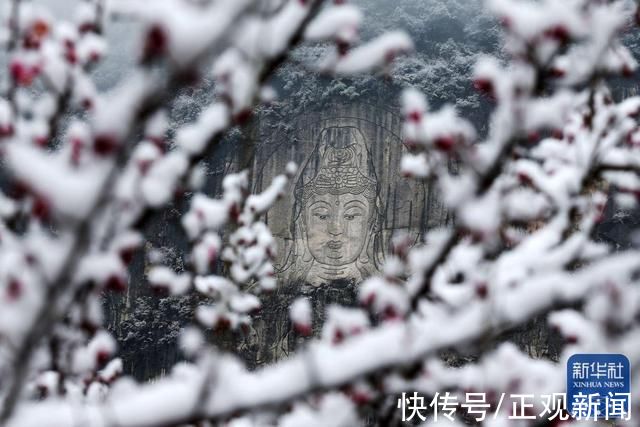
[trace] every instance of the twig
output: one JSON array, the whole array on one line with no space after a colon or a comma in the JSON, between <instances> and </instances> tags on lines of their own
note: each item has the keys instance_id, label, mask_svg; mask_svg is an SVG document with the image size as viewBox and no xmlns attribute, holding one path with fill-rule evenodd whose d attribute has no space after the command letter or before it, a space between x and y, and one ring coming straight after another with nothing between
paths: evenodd
<instances>
[{"instance_id":1,"label":"twig","mask_svg":"<svg viewBox=\"0 0 640 427\"><path fill-rule=\"evenodd\" d=\"M13 357L13 374L9 383L7 396L0 411L0 425L6 424L13 412L21 394L28 373L32 355L42 338L48 335L60 314L66 312L58 306L62 297L72 286L75 273L82 256L91 245L92 219L108 205L111 189L119 175L118 165L125 164L130 150L123 148L118 152L118 157L99 191L99 198L85 219L76 226L73 233L76 237L58 275L48 287L41 310L36 316L33 326L27 333ZM291 48L302 41L305 28L320 9L325 0L315 0L310 7L309 12L301 22L283 52L267 62L259 74L258 83L263 84L288 57ZM169 99L174 96L161 95L149 98L139 110L136 123L141 123ZM205 157L210 149L222 138L224 132L219 132L209 140L208 148L199 155L191 157L189 171ZM174 95L179 87L174 87L171 91L158 91L164 94L168 93ZM136 132L131 132L126 141L134 139ZM172 82L180 81L179 76L174 75ZM143 226L144 222L136 225Z\"/></svg>"}]
</instances>

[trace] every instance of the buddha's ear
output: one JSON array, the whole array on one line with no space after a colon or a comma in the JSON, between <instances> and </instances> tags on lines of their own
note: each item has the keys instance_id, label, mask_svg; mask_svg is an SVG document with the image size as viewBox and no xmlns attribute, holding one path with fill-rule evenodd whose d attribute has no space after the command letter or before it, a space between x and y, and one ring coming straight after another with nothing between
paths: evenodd
<instances>
[{"instance_id":1,"label":"buddha's ear","mask_svg":"<svg viewBox=\"0 0 640 427\"><path fill-rule=\"evenodd\" d=\"M306 231L306 227L303 222L304 221L299 221L298 227L300 228L301 232L299 236L298 243L300 246L300 252L302 261L306 263L312 261L313 258L308 248L308 239Z\"/></svg>"},{"instance_id":2,"label":"buddha's ear","mask_svg":"<svg viewBox=\"0 0 640 427\"><path fill-rule=\"evenodd\" d=\"M303 218L296 221L296 236L295 240L296 256L299 256L303 263L307 263L312 262L313 258L308 248L306 230L306 220L302 214Z\"/></svg>"},{"instance_id":3,"label":"buddha's ear","mask_svg":"<svg viewBox=\"0 0 640 427\"><path fill-rule=\"evenodd\" d=\"M301 238L302 247L303 245L302 261L305 263L309 263L313 261L313 257L311 253L308 249L306 239L302 240Z\"/></svg>"},{"instance_id":4,"label":"buddha's ear","mask_svg":"<svg viewBox=\"0 0 640 427\"><path fill-rule=\"evenodd\" d=\"M372 238L373 234L373 228L374 227L370 226L367 235L365 243L361 252L358 258L358 262L361 264L368 264L371 260L371 251L374 239Z\"/></svg>"}]
</instances>

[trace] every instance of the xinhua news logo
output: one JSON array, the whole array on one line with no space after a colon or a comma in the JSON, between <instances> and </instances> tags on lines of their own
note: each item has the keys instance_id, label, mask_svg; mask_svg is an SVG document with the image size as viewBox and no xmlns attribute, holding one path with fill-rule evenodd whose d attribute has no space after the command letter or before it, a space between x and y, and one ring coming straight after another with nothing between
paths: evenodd
<instances>
[{"instance_id":1,"label":"xinhua news logo","mask_svg":"<svg viewBox=\"0 0 640 427\"><path fill-rule=\"evenodd\" d=\"M631 419L630 364L627 356L616 354L578 354L571 357L567 363L567 392L537 395L524 393L512 394L467 393L460 395L450 392L438 393L426 399L416 391L411 393L403 392L396 405L401 410L403 422L425 421L429 417L436 421L445 418L452 421L457 418L457 411L463 411L465 416L479 422L489 418L496 419L500 413L507 415L509 420L530 420L565 421L571 418L581 421L614 420L622 420L627 421Z\"/></svg>"},{"instance_id":2,"label":"xinhua news logo","mask_svg":"<svg viewBox=\"0 0 640 427\"><path fill-rule=\"evenodd\" d=\"M629 420L631 416L630 373L630 363L626 356L618 354L576 354L571 357L567 364L567 393L569 412L574 418L581 420L607 420L614 419Z\"/></svg>"}]
</instances>

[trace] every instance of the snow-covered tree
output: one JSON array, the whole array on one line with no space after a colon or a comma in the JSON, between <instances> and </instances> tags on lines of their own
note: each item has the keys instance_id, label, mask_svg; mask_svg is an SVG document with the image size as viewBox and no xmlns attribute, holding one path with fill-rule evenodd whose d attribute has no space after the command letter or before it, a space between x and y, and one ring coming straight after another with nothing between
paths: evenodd
<instances>
[{"instance_id":1,"label":"snow-covered tree","mask_svg":"<svg viewBox=\"0 0 640 427\"><path fill-rule=\"evenodd\" d=\"M361 44L357 38L362 12L343 1L301 0L269 1L234 0L80 1L71 20L58 21L31 1L13 0L2 36L9 55L7 89L0 103L0 150L6 175L0 209L0 426L164 426L175 425L290 426L354 426L372 415L380 426L398 423L397 394L416 391L436 399L441 391L457 399L474 392L487 393L486 417L459 407L459 417L489 426L536 425L540 420L509 420L511 404L500 405L502 393L548 395L564 391L566 360L574 353L609 352L627 354L635 371L640 358L640 253L635 249L618 252L592 235L608 200L624 209L635 206L640 189L640 96L615 102L607 86L607 79L633 74L637 64L619 39L636 11L629 1L487 0L486 9L502 24L504 51L501 58L486 56L475 61L473 85L494 104L485 137L451 105L432 109L419 89L405 89L401 101L406 152L400 173L437 184L456 221L451 228L430 231L423 243L412 248L406 236L396 236L381 275L366 279L359 287L360 308L329 306L321 334L288 359L252 372L236 358L207 343L204 332L213 328L243 328L261 303L261 296L277 287L273 266L274 240L261 218L286 190L297 166L291 164L260 194L250 194L247 172L226 175L219 199L201 193L203 159L230 129L247 121L258 103L272 101L276 94L270 80L300 45L314 50L306 72L342 77L377 71L390 74L392 60L414 47L405 32L387 32ZM177 342L186 361L152 384L140 384L125 376L114 338L104 329L101 296L125 289L131 255L145 246L142 230L158 208L187 195L189 208L180 221L189 242L189 264L178 270L155 251L149 253L148 283L158 292L176 296L194 291L207 299L196 311L193 326L182 329ZM137 62L114 88L103 92L94 85L91 70L108 52L103 30L114 17L139 21L142 29ZM535 359L507 343L493 349L495 337L542 314L565 340L559 362ZM198 86L208 72L214 80L212 100L187 124L171 128L169 113L184 87ZM298 334L310 334L314 314L308 300L295 300L289 313ZM478 359L456 369L443 363L439 354L450 348ZM217 274L217 262L225 262L227 275ZM538 401L528 411L545 414ZM560 412L547 424L557 423L567 414Z\"/></svg>"}]
</instances>

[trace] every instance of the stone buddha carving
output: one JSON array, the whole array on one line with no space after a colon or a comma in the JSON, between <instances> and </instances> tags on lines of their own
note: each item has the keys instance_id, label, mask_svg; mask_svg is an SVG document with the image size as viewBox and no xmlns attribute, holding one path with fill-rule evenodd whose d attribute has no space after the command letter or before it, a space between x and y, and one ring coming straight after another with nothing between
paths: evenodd
<instances>
[{"instance_id":1,"label":"stone buddha carving","mask_svg":"<svg viewBox=\"0 0 640 427\"><path fill-rule=\"evenodd\" d=\"M316 286L340 279L361 280L377 271L378 267L380 217L378 207L378 185L368 158L368 153L362 133L356 127L329 127L321 132L318 145L305 166L296 186L292 229L294 238L294 246L288 260L287 274L290 280L307 283Z\"/></svg>"}]
</instances>

